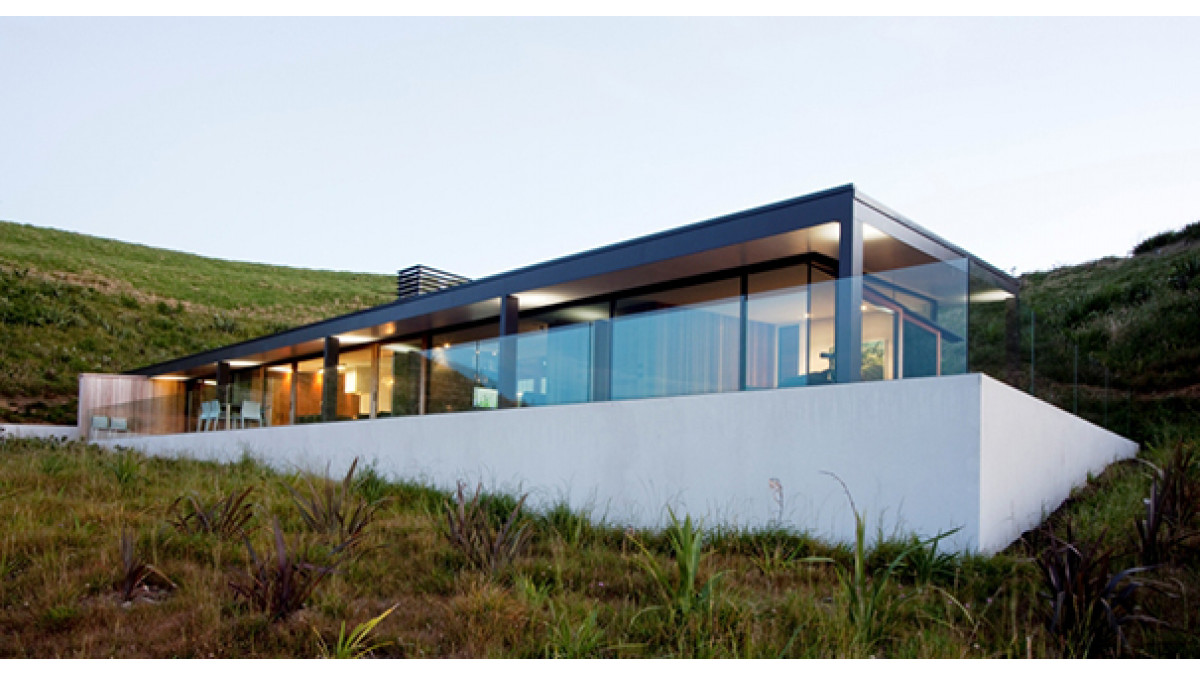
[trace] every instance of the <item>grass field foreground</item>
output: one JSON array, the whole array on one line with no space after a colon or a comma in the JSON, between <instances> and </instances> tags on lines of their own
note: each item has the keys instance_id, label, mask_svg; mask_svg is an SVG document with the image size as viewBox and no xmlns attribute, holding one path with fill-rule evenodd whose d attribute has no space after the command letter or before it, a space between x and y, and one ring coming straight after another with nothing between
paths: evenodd
<instances>
[{"instance_id":1,"label":"grass field foreground","mask_svg":"<svg viewBox=\"0 0 1200 675\"><path fill-rule=\"evenodd\" d=\"M410 483L390 482L367 466L348 481L272 471L250 458L228 465L110 451L80 443L0 439L0 657L307 657L356 653L347 638L355 628L383 616L357 645L377 657L1033 657L1126 654L1200 656L1196 594L1200 581L1194 555L1186 554L1133 577L1147 585L1136 592L1136 610L1170 624L1124 623L1125 648L1098 626L1076 633L1049 630L1051 606L1038 562L1050 535L1040 533L994 557L948 555L899 536L878 541L868 514L862 548L832 546L784 529L757 532L709 531L689 521L655 534L606 525L564 507L528 514L513 495L485 495L456 506L453 495ZM1133 533L1151 482L1145 464L1127 462L1110 468L1050 519L1052 533L1099 539L1114 551L1103 577L1138 564ZM473 563L469 547L500 536L512 559ZM258 559L262 594L293 603L256 606L251 548ZM1144 458L1161 465L1174 441L1162 440ZM322 575L310 597L293 590ZM286 573L292 586L281 595L278 573ZM477 544L451 542L454 530Z\"/></svg>"}]
</instances>

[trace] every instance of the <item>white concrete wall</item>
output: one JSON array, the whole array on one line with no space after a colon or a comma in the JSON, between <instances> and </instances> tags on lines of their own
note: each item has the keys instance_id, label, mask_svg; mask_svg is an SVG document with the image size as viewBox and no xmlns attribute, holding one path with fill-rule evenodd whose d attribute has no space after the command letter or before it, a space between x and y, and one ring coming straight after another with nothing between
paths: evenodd
<instances>
[{"instance_id":1,"label":"white concrete wall","mask_svg":"<svg viewBox=\"0 0 1200 675\"><path fill-rule=\"evenodd\" d=\"M77 426L50 425L20 424L0 423L0 437L7 436L22 438L64 438L68 440L74 440L79 438L79 431Z\"/></svg>"},{"instance_id":2,"label":"white concrete wall","mask_svg":"<svg viewBox=\"0 0 1200 675\"><path fill-rule=\"evenodd\" d=\"M915 533L928 537L961 526L948 547L989 552L1000 550L1065 499L1071 489L1111 461L1137 452L1134 444L983 375L962 376L442 415L150 437L127 437L104 442L159 454L232 461L247 452L278 468L344 473L354 457L377 462L380 472L449 489L460 479L498 491L529 493L532 506L546 506L563 499L615 525L658 526L666 521L666 506L704 519L707 525L764 526L781 516L768 483L775 477L783 486L782 523L833 540L853 541L853 521L844 492L828 471L845 481L860 511L867 515L869 536Z\"/></svg>"},{"instance_id":3,"label":"white concrete wall","mask_svg":"<svg viewBox=\"0 0 1200 675\"><path fill-rule=\"evenodd\" d=\"M1073 488L1085 484L1089 474L1097 475L1111 462L1135 456L1137 444L996 381L984 377L982 391L982 434L980 492L980 547L985 553L1001 550L1025 531L1035 526L1067 498Z\"/></svg>"},{"instance_id":4,"label":"white concrete wall","mask_svg":"<svg viewBox=\"0 0 1200 675\"><path fill-rule=\"evenodd\" d=\"M954 544L972 549L978 540L979 376L954 377L437 415L380 420L122 439L107 441L157 454L179 454L230 461L247 451L277 467L343 472L355 456L378 461L381 472L449 488L458 480L481 481L490 489L530 493L533 504L550 504L562 498L612 523L654 527L666 521L665 506L703 518L708 525L762 526L779 515L768 484L775 477L783 484L783 523L829 537L852 541L853 523L842 488L826 471L844 479L861 511L867 515L869 535L917 532L928 535L962 526Z\"/></svg>"}]
</instances>

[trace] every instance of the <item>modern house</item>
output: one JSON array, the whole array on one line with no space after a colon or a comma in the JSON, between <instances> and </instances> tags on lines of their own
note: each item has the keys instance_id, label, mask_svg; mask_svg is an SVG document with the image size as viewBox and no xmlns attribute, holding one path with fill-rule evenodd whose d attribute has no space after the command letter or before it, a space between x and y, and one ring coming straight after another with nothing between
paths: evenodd
<instances>
[{"instance_id":1,"label":"modern house","mask_svg":"<svg viewBox=\"0 0 1200 675\"><path fill-rule=\"evenodd\" d=\"M886 528L930 534L961 527L953 542L961 549L998 551L1055 506L1090 472L1136 452L1136 445L999 382L1018 362L1014 337L1018 282L1005 273L845 186L472 281L420 266L401 272L396 302L119 375L81 375L80 432L105 443L229 460L247 450L279 466L346 466L356 455L394 475L451 487L459 478L531 494L535 502L567 501L616 523L661 524L666 505L686 510L710 523L741 526L786 525L846 539L854 523L834 474L844 481L869 519Z\"/></svg>"}]
</instances>

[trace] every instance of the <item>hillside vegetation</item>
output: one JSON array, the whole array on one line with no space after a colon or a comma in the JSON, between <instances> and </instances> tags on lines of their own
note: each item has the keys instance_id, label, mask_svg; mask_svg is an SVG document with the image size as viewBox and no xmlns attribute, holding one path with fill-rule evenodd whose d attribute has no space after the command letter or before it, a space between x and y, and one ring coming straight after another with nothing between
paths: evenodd
<instances>
[{"instance_id":1,"label":"hillside vegetation","mask_svg":"<svg viewBox=\"0 0 1200 675\"><path fill-rule=\"evenodd\" d=\"M832 546L795 529L710 530L684 516L664 532L634 531L560 505L536 514L522 508L516 495L480 495L468 487L459 498L418 484L389 481L369 467L343 480L272 471L248 457L229 465L167 459L73 443L0 438L0 658L202 658L351 656L372 645L376 657L965 657L1200 656L1196 512L1200 499L1196 444L1181 445L1164 435L1142 458L1179 471L1164 481L1182 500L1152 499L1164 518L1148 537L1138 537L1135 524L1147 518L1152 470L1132 461L1113 466L1053 516L1048 526L993 557L954 555L898 532L883 536L874 520L864 521L862 546ZM357 650L337 637L380 618Z\"/></svg>"},{"instance_id":2,"label":"hillside vegetation","mask_svg":"<svg viewBox=\"0 0 1200 675\"><path fill-rule=\"evenodd\" d=\"M118 372L248 339L394 300L395 292L393 276L300 269L220 260L39 227L0 221L0 364L0 421L74 422L77 375L82 372Z\"/></svg>"},{"instance_id":3,"label":"hillside vegetation","mask_svg":"<svg viewBox=\"0 0 1200 675\"><path fill-rule=\"evenodd\" d=\"M1035 310L1043 326L1080 345L1080 352L1105 364L1121 379L1122 385L1140 394L1196 396L1195 388L1200 380L1200 241L1157 235L1174 245L1152 249L1131 257L1111 257L1083 264L1023 276L1022 301Z\"/></svg>"}]
</instances>

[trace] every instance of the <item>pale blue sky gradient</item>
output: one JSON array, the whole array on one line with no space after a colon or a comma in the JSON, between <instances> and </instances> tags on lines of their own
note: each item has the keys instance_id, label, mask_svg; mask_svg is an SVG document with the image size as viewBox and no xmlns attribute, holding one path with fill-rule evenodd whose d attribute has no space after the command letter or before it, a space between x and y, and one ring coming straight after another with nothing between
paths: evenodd
<instances>
[{"instance_id":1,"label":"pale blue sky gradient","mask_svg":"<svg viewBox=\"0 0 1200 675\"><path fill-rule=\"evenodd\" d=\"M1200 44L1197 19L747 19L0 19L0 218L220 257L299 266L386 272L418 262L477 277L850 182L917 222L1002 268L1026 271L1126 252L1142 237L1200 219Z\"/></svg>"}]
</instances>

